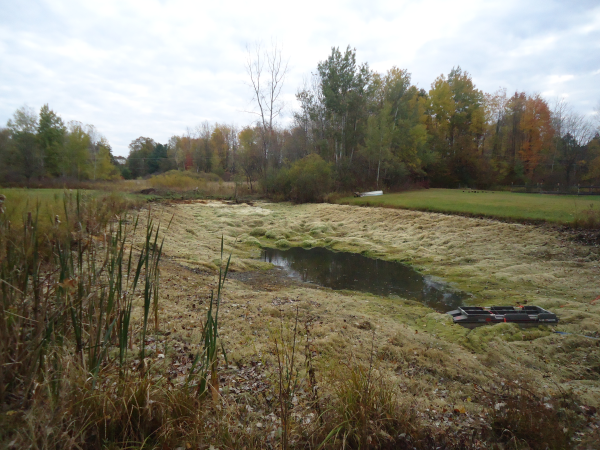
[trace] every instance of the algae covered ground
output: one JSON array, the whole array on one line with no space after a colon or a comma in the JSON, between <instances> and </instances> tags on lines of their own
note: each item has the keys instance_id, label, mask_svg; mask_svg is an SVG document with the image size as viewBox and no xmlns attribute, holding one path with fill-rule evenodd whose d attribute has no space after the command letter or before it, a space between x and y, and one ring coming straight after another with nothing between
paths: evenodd
<instances>
[{"instance_id":1,"label":"algae covered ground","mask_svg":"<svg viewBox=\"0 0 600 450\"><path fill-rule=\"evenodd\" d=\"M164 245L161 322L169 333L173 377L183 378L192 361L187 354L198 347L210 291L216 287L215 273L221 263L220 244L223 235L226 253L232 252L231 272L227 281L219 319L221 336L229 356L221 384L223 395L228 401L247 404L257 433L276 440L278 427L272 403L277 367L273 343L283 319L288 328L298 313L302 323L310 323L310 341L307 345L324 404L333 395L331 373L344 373L350 363L372 367L395 387L404 405L415 413L415 419L433 433L483 436L495 433L492 418L509 404L492 395L508 386L524 386L546 399L548 409L557 408L552 399L569 398L584 409L600 407L600 344L600 311L599 248L575 243L556 230L537 226L503 223L492 220L404 210L323 204L294 206L280 203L233 204L219 201L198 201L155 207L152 213L166 223L173 217ZM449 317L415 302L348 291L336 291L295 281L259 258L261 245L284 248L321 246L409 264L425 274L438 277L471 294L468 303L476 305L535 304L559 314L559 326L522 329L511 323L469 330L453 325ZM578 415L577 427L558 430L575 447L586 448L599 437L597 419ZM294 404L296 431L315 420L315 411L302 409L303 399L311 393L300 389Z\"/></svg>"},{"instance_id":2,"label":"algae covered ground","mask_svg":"<svg viewBox=\"0 0 600 450\"><path fill-rule=\"evenodd\" d=\"M427 189L400 193L386 194L376 197L368 197L356 198L349 197L340 199L339 203L363 206L381 206L416 210L466 214L474 216L481 216L518 221L539 221L562 224L571 224L577 219L581 220L587 217L588 212L600 212L600 196L596 195L583 196L571 195L558 195L515 193L503 191L478 191L455 189Z\"/></svg>"}]
</instances>

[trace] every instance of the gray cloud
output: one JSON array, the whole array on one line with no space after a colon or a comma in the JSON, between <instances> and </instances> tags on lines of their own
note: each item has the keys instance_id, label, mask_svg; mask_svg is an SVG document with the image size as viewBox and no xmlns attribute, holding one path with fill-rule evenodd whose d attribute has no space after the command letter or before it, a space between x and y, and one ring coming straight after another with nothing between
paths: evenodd
<instances>
[{"instance_id":1,"label":"gray cloud","mask_svg":"<svg viewBox=\"0 0 600 450\"><path fill-rule=\"evenodd\" d=\"M267 44L275 37L282 45L291 65L284 95L293 107L295 90L329 53L332 46L356 47L360 62L368 62L375 70L384 71L395 65L410 71L416 84L427 89L435 77L457 65L470 72L479 88L490 93L502 85L509 91L541 92L546 97L566 96L576 110L589 114L600 98L600 9L595 1L489 1L463 0L450 3L444 0L372 2L308 1L301 4L285 4L281 2L232 2L155 1L141 0L89 2L39 0L35 2L3 2L0 29L0 123L5 123L17 107L26 104L38 108L46 102L66 120L77 120L95 125L109 140L117 154L126 155L129 142L141 135L163 142L204 120L243 124L250 123L251 93L247 87L244 66L246 44L261 40Z\"/></svg>"}]
</instances>

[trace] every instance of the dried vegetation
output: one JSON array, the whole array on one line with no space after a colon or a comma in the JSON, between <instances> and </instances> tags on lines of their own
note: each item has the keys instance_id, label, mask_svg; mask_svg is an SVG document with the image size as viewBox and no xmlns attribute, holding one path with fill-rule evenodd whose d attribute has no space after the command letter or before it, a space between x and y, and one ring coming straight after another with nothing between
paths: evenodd
<instances>
[{"instance_id":1,"label":"dried vegetation","mask_svg":"<svg viewBox=\"0 0 600 450\"><path fill-rule=\"evenodd\" d=\"M86 368L77 363L69 347L56 353L64 369L63 396L48 397L52 378L42 379L23 405L11 397L3 402L1 438L6 445L46 448L119 448L125 445L168 448L531 448L593 448L599 425L596 410L600 402L600 365L598 341L578 335L599 336L598 249L570 241L554 230L437 214L331 205L235 204L202 201L168 206L152 211L155 223L172 221L168 232L161 232L160 291L155 311L159 320L142 336L146 312L144 296L133 301L131 350L123 365L134 376L120 380L118 345L110 346L93 388ZM521 329L510 323L470 331L451 324L449 317L407 300L323 288L294 281L259 260L260 246L325 246L408 263L433 276L440 277L473 294L472 303L495 304L533 303L555 310L562 320L557 330L573 334L560 336L545 328ZM217 275L231 251L228 281ZM144 234L133 236L133 249L143 249Z\"/></svg>"},{"instance_id":2,"label":"dried vegetation","mask_svg":"<svg viewBox=\"0 0 600 450\"><path fill-rule=\"evenodd\" d=\"M430 425L430 434L466 443L463 433L479 436L470 440L505 439L493 429L488 399L478 387L484 387L491 392L510 382L526 382L540 399L568 394L570 410L578 410L579 405L597 407L600 399L598 341L580 335L600 337L598 293L598 248L575 243L553 229L437 214L331 205L292 206L284 204L233 205L221 201L178 205L166 209L165 214L176 213L165 247L170 266L180 274L167 281L165 289L178 299L167 314L178 327L178 337L185 342L196 342L194 319L186 320L192 304L196 310L212 285L212 273L220 262L217 236L225 235L226 248L232 251L231 274L223 301L222 334L236 368L250 366L264 374L272 373L275 367L269 330L277 324L283 310L290 321L297 305L302 317L311 317L315 372L320 384L335 386L328 374L345 374L349 360L368 365L372 345L382 380L390 380L415 416L415 423ZM557 311L562 323L555 329L572 335L558 335L545 328L522 329L511 323L471 330L452 326L447 317L411 301L350 292L337 292L288 280L259 260L260 246L326 246L335 250L352 251L407 263L430 275L440 277L473 294L471 302L479 304L536 304ZM555 430L569 429L568 438L580 439L570 426L555 426ZM541 403L529 402L533 415ZM553 414L559 422L568 416ZM585 433L593 431L594 421Z\"/></svg>"}]
</instances>

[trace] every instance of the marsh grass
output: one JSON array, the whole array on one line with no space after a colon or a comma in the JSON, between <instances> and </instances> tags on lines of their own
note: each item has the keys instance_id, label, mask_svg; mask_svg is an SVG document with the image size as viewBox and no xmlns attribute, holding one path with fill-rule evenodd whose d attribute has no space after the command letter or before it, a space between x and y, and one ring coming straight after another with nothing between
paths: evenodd
<instances>
[{"instance_id":1,"label":"marsh grass","mask_svg":"<svg viewBox=\"0 0 600 450\"><path fill-rule=\"evenodd\" d=\"M166 196L177 194L186 196L191 198L220 197L235 198L248 196L250 192L249 188L246 184L232 181L228 182L223 181L218 175L210 173L198 173L187 171L179 171L173 170L162 174L153 176L147 180L148 184L159 191L159 193Z\"/></svg>"},{"instance_id":2,"label":"marsh grass","mask_svg":"<svg viewBox=\"0 0 600 450\"><path fill-rule=\"evenodd\" d=\"M340 361L340 367L329 373L330 382L333 387L332 404L328 419L330 431L322 442L321 447L340 441L342 448L391 448L395 445L399 435L408 436L415 434L415 416L411 414L408 401L400 397L393 382L380 372L376 366L374 342L375 333L373 332L369 364L353 360L348 362Z\"/></svg>"},{"instance_id":3,"label":"marsh grass","mask_svg":"<svg viewBox=\"0 0 600 450\"><path fill-rule=\"evenodd\" d=\"M289 229L305 229L297 239L306 239L312 229L343 240L334 233L360 232L364 225L378 219L394 239L404 239L393 220L385 223L383 213L402 220L401 226L422 234L428 225L418 213L384 210L375 211L322 204L280 215L280 204L267 212L258 207L226 205L222 202L179 205L168 234L159 226L158 212L98 221L100 234L89 233L84 224L89 204L86 196L74 196L65 213L42 237L34 209L30 217L24 210L24 227L7 229L1 249L11 249L13 259L1 262L14 279L1 284L11 291L10 306L1 310L0 337L11 336L0 355L12 358L1 364L7 388L0 413L0 442L14 448L250 448L282 448L285 423L289 424L289 448L481 448L496 441L526 449L526 437L544 442L548 427L575 429L561 395L547 402L556 406L540 426L526 427L527 420L493 415L492 407L509 395L515 397L515 408L529 414L516 393L496 392L488 384L499 384L507 372L526 372L528 367L545 367L535 352L543 348L545 357L554 358L546 349L553 336L541 335L530 341L511 327L500 326L485 336L472 333L468 339L482 340L477 348L465 344L463 330L449 326L443 315L409 302L299 287L249 288L232 279L224 296L224 284L241 242L227 233L230 227ZM489 424L499 431L483 444L473 428L459 436L450 425L439 431L425 416L425 408L441 410L464 400L465 395L472 395L475 403L467 405L469 419L477 420L483 407ZM168 256L175 254L177 240L191 234L184 229L195 230L194 240L204 239L201 257L211 260L218 275L192 272L170 259L161 259L163 249ZM262 395L249 391L233 396L231 388L243 382L229 360L239 367L261 359L265 371L244 385L250 389L254 381L272 380ZM157 338L166 337L168 320L177 320L178 339L200 351L193 357L166 349L159 352ZM589 357L592 353L573 337L565 337L569 358ZM161 313L159 281L172 278L171 301ZM173 376L175 358L188 365L195 359L193 370ZM491 392L488 403L473 396L473 382ZM336 221L345 221L345 227L328 220L326 214L353 211L357 219L342 213ZM475 358L471 351L492 353L496 365ZM538 372L526 382L539 386L549 381ZM433 398L433 388L451 390L448 398ZM193 322L200 332L186 341L185 334ZM197 223L184 214L201 209L203 213ZM38 323L33 315L37 292L40 298ZM299 326L299 310L312 325ZM230 244L233 253L225 263L224 253ZM219 247L213 234L224 231ZM227 360L221 338L221 329L228 348ZM516 239L512 227L504 239ZM281 320L267 333L273 318ZM468 415L450 413L456 421ZM528 358L526 363L515 365L519 357ZM509 226L493 223L494 231ZM265 416L274 417L267 430L266 423ZM209 309L197 313L200 302ZM510 425L511 435L501 432ZM439 219L428 226L440 227ZM375 328L362 325L367 319Z\"/></svg>"},{"instance_id":4,"label":"marsh grass","mask_svg":"<svg viewBox=\"0 0 600 450\"><path fill-rule=\"evenodd\" d=\"M454 403L465 404L469 415L479 421L481 403L472 394L472 384L500 383L506 371L532 376L528 383L539 388L549 382L548 375L560 385L581 376L585 381L595 374L578 374L595 366L594 352L572 337L560 342L548 329L522 330L510 324L471 330L453 326L447 317L414 302L343 292L332 292L306 287L273 285L269 276L262 282L256 273L257 281L241 282L236 277L230 285L222 320L231 360L249 362L261 353L270 355L274 404L279 409L276 392L277 374L271 334L262 333L274 316L278 324L280 299L301 297L318 317L311 339L321 410L309 425L300 424L296 407L292 411L290 442L302 442L306 432L313 447L318 447L328 434L344 421L332 408L336 405L345 410L332 393L336 374L342 376L356 364L368 365L369 354L363 346L370 333L359 326L366 319L377 327L376 354L380 360L374 372L398 388L394 393L402 406L418 411L418 429L426 429L420 412L434 404L438 413L449 407L453 418L466 417L452 413ZM556 230L477 219L380 208L370 209L336 205L312 205L292 206L284 204L257 203L253 206L208 202L177 206L178 218L173 222L176 230L192 229L196 234L193 241L187 238L188 233L170 233L167 238L170 255L191 267L208 267L185 259L191 242L201 248L206 262L219 261L219 249L211 239L215 232L225 233L225 242L233 251L231 265L237 273L247 271L268 272L253 263L258 251L250 241L273 247L279 236L290 231L289 243L300 246L309 237L323 245L330 237L332 249L376 252L385 258L406 261L462 283L461 288L476 293L475 301L490 304L511 301L539 304L561 314L561 330L576 330L582 325L577 317L585 318L590 329L597 330L597 307L588 303L597 296L597 286L587 280L596 275L597 253L562 240ZM372 437L375 446L401 447L403 441L383 429L395 439L393 443L381 435ZM597 389L581 390L581 402L597 405ZM460 447L463 438L451 434L440 437L448 448ZM424 434L412 433L411 447L429 448ZM340 448L345 433L339 432L337 440L331 438L323 448ZM578 362L577 366L568 363L566 354L561 353L572 340L568 354ZM326 361L344 359L348 366L329 366ZM446 396L431 395L434 388L450 392ZM288 327L294 328L293 314L287 310ZM487 356L502 365L488 365ZM301 370L305 392L309 383ZM467 394L473 396L473 403L466 403ZM313 237L310 231L319 229L319 234ZM299 355L300 366L306 361ZM482 442L482 435L473 438Z\"/></svg>"},{"instance_id":5,"label":"marsh grass","mask_svg":"<svg viewBox=\"0 0 600 450\"><path fill-rule=\"evenodd\" d=\"M0 310L1 347L0 400L5 400L7 395L17 396L26 405L36 376L43 377L46 363L53 364L58 375L51 380L51 389L55 396L60 395L60 369L54 349L74 343L73 353L82 365L95 377L106 358L108 346L114 337L125 331L120 325L126 318L126 304L131 302L123 293L129 289L131 296L135 290L140 268L130 284L124 283L121 270L126 234L122 219L117 222L116 230L103 233L105 255L101 254L94 231L107 226L112 214L122 211L123 203L114 203L107 213L98 207L97 198L86 202L81 193L64 195L62 222L57 217L42 227L40 216L40 203L36 204L35 211L23 214L22 224L13 225L10 213L0 214L0 264L2 303ZM8 197L6 209L16 215ZM131 281L128 273L127 282Z\"/></svg>"},{"instance_id":6,"label":"marsh grass","mask_svg":"<svg viewBox=\"0 0 600 450\"><path fill-rule=\"evenodd\" d=\"M536 392L534 388L518 381L508 381L500 386L489 391L479 388L488 404L491 428L497 439L505 444L506 448L519 449L523 448L534 449L560 449L569 448L571 439L580 419L575 412L576 407L571 393L562 392L561 396L553 398L542 393Z\"/></svg>"},{"instance_id":7,"label":"marsh grass","mask_svg":"<svg viewBox=\"0 0 600 450\"><path fill-rule=\"evenodd\" d=\"M7 214L0 215L0 293L0 402L10 408L27 410L40 404L43 399L50 400L51 422L62 408L77 409L77 405L94 403L105 411L106 407L96 390L115 374L114 384L121 398L127 399L125 409L129 420L122 422L123 439L145 439L146 429L139 424L142 416L139 411L148 402L150 385L146 379L145 346L149 315L154 304L155 324L159 323L157 309L159 267L162 245L158 241L160 227L149 216L146 222L144 243L136 249L130 242L138 227L138 218L129 221L124 215L127 203L114 202L106 209L100 208L96 198L78 192L65 194L63 200L63 220L55 220L49 228L40 228L40 203L34 212L26 212L21 227L15 227ZM61 427L53 431L57 437L64 433L84 439L82 429L92 426L99 433L101 422L89 408L77 411L66 430ZM127 368L128 352L134 340L140 341L140 364L134 376ZM136 339L132 311L134 300L139 294L143 299L143 320ZM64 398L72 399L79 396L79 401L65 405ZM130 427L138 428L141 433L132 433ZM11 197L6 200L9 211ZM110 356L116 350L119 357Z\"/></svg>"},{"instance_id":8,"label":"marsh grass","mask_svg":"<svg viewBox=\"0 0 600 450\"><path fill-rule=\"evenodd\" d=\"M281 444L283 450L289 449L291 429L291 411L293 408L293 399L300 386L303 381L300 371L301 365L298 360L300 355L299 346L301 337L298 326L299 314L299 310L297 306L296 309L293 325L284 323L284 314L280 310L280 319L278 329L272 333L272 337L277 364L276 369L276 394L279 412L281 427Z\"/></svg>"},{"instance_id":9,"label":"marsh grass","mask_svg":"<svg viewBox=\"0 0 600 450\"><path fill-rule=\"evenodd\" d=\"M196 394L200 399L209 388L215 405L219 402L219 382L218 365L219 345L223 357L227 365L227 355L223 343L220 339L218 330L219 326L219 310L222 298L224 284L226 280L231 259L231 254L224 268L222 266L224 251L224 240L222 236L221 243L221 255L217 286L217 294L215 299L214 291L211 291L209 305L206 320L202 328L202 337L201 339L202 351L196 354L192 363L186 382L186 389L188 389L192 381L197 378L197 385Z\"/></svg>"},{"instance_id":10,"label":"marsh grass","mask_svg":"<svg viewBox=\"0 0 600 450\"><path fill-rule=\"evenodd\" d=\"M493 191L480 191L475 192L456 189L430 189L391 194L386 194L382 196L357 198L347 197L335 200L338 203L365 206L375 206L447 213L456 213L479 217L489 217L503 220L544 222L573 225L588 225L596 224L597 220L590 222L585 220L586 214L582 212L592 205L591 209L599 210L600 206L600 196L588 196L527 194Z\"/></svg>"},{"instance_id":11,"label":"marsh grass","mask_svg":"<svg viewBox=\"0 0 600 450\"><path fill-rule=\"evenodd\" d=\"M596 203L591 202L583 209L577 212L573 224L576 228L593 229L600 229L600 205Z\"/></svg>"}]
</instances>

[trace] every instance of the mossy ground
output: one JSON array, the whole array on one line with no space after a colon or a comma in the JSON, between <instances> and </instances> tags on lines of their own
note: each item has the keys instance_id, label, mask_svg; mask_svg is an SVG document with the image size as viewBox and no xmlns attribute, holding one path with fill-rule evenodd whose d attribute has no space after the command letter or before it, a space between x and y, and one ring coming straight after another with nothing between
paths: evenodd
<instances>
[{"instance_id":1,"label":"mossy ground","mask_svg":"<svg viewBox=\"0 0 600 450\"><path fill-rule=\"evenodd\" d=\"M581 404L600 407L600 341L576 335L600 336L600 278L598 249L572 242L557 231L547 228L432 213L323 204L298 206L265 203L233 205L215 201L173 205L153 210L165 222L173 216L171 227L165 235L161 320L176 348L197 348L209 290L216 288L215 272L220 262L220 238L224 236L226 254L232 252L231 277L227 280L220 319L222 336L231 362L243 365L252 362L273 369L272 332L282 314L290 319L298 306L302 317L312 317L317 377L339 362L355 360L368 363L372 349L376 352L378 368L393 378L423 417L441 428L450 426L441 412L463 406L474 422L482 421L479 386L493 386L515 379L551 396L570 391ZM469 302L484 305L536 304L556 312L561 319L558 327L522 329L511 323L470 330L452 324L450 318L415 302L348 291L334 291L278 277L269 264L259 261L260 246L294 246L325 246L334 250L358 252L385 259L405 262L426 273L449 281L458 288L473 294ZM574 334L565 336L556 335L555 330Z\"/></svg>"}]
</instances>

